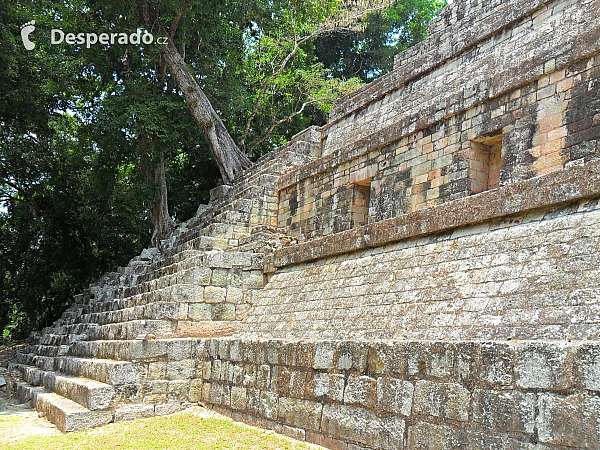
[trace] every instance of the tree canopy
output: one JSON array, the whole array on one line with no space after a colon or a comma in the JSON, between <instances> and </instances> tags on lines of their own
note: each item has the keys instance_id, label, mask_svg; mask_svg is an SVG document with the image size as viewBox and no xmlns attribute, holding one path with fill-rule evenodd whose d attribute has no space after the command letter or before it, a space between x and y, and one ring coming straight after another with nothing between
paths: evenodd
<instances>
[{"instance_id":1,"label":"tree canopy","mask_svg":"<svg viewBox=\"0 0 600 450\"><path fill-rule=\"evenodd\" d=\"M241 155L250 161L286 142L290 137L310 125L323 125L335 99L391 70L393 55L426 37L427 23L445 3L437 0L406 0L395 3L281 0L275 1L198 0L111 2L92 0L70 0L63 2L6 0L0 4L0 239L0 327L5 337L22 338L32 329L50 324L66 308L72 296L101 274L123 264L150 244L154 229L154 245L175 222L190 218L224 174L208 136L193 112L176 67L189 76L204 95ZM51 43L51 29L60 29L65 33L135 33L138 29L169 37L170 55L163 45L138 43L125 45ZM21 42L21 27L34 19L36 29L30 34L36 48L27 51Z\"/></svg>"}]
</instances>

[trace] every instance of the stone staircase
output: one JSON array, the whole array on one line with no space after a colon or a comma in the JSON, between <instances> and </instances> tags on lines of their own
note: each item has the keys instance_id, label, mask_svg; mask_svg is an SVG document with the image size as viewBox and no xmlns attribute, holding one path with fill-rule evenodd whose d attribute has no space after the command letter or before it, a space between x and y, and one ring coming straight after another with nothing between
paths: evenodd
<instances>
[{"instance_id":1,"label":"stone staircase","mask_svg":"<svg viewBox=\"0 0 600 450\"><path fill-rule=\"evenodd\" d=\"M264 285L263 263L265 250L287 244L290 240L276 230L277 182L280 174L313 159L314 144L307 145L301 136L273 155L266 155L242 178L231 186L213 188L209 205L201 205L193 218L182 224L158 248L147 249L129 262L127 266L105 275L80 295L75 296L74 302L53 325L32 336L29 345L9 364L10 390L24 402L28 402L64 432L101 426L114 421L171 413L201 399L194 387L203 370L196 365L194 349L199 338L228 336L233 334L251 306L254 293Z\"/></svg>"}]
</instances>

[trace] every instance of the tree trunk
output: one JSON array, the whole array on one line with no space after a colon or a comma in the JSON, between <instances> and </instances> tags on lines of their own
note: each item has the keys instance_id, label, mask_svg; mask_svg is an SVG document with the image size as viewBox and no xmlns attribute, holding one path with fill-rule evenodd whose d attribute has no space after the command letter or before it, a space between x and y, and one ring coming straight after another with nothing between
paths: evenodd
<instances>
[{"instance_id":1,"label":"tree trunk","mask_svg":"<svg viewBox=\"0 0 600 450\"><path fill-rule=\"evenodd\" d=\"M157 162L153 161L151 155L152 140L143 137L140 143L142 152L142 162L141 167L144 180L154 188L154 194L151 200L151 205L149 209L149 215L153 225L153 232L150 244L154 247L158 247L162 239L166 238L176 225L169 214L168 207L168 194L165 169L164 155L161 153L160 158Z\"/></svg>"},{"instance_id":2,"label":"tree trunk","mask_svg":"<svg viewBox=\"0 0 600 450\"><path fill-rule=\"evenodd\" d=\"M178 86L181 90L192 115L202 130L208 142L225 184L231 184L236 175L252 165L251 161L237 146L225 127L217 113L189 70L187 65L171 41L164 48L164 56L167 64Z\"/></svg>"},{"instance_id":3,"label":"tree trunk","mask_svg":"<svg viewBox=\"0 0 600 450\"><path fill-rule=\"evenodd\" d=\"M175 227L175 223L169 214L168 207L168 195L165 169L164 156L161 154L159 162L154 171L154 181L157 191L154 202L150 210L151 215L154 228L151 242L153 246L158 247L160 240L165 238Z\"/></svg>"}]
</instances>

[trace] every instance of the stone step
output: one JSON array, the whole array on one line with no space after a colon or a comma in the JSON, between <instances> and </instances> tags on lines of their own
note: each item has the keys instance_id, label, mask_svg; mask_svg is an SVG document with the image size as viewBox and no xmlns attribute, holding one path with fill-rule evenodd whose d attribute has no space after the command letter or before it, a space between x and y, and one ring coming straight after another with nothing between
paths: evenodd
<instances>
[{"instance_id":1,"label":"stone step","mask_svg":"<svg viewBox=\"0 0 600 450\"><path fill-rule=\"evenodd\" d=\"M97 381L114 386L128 385L140 383L145 379L146 373L146 369L143 365L134 363L128 361L93 358L83 358L68 356L54 358L54 372L88 379Z\"/></svg>"},{"instance_id":2,"label":"stone step","mask_svg":"<svg viewBox=\"0 0 600 450\"><path fill-rule=\"evenodd\" d=\"M140 335L146 335L150 334L159 337L168 337L174 333L178 323L165 320L157 320L145 319L143 320L131 320L126 322L114 323L99 326L89 334L89 340L106 340L135 339Z\"/></svg>"},{"instance_id":3,"label":"stone step","mask_svg":"<svg viewBox=\"0 0 600 450\"><path fill-rule=\"evenodd\" d=\"M171 339L147 339L125 340L83 341L74 344L70 349L69 354L76 357L121 360L136 362L177 361L191 358L196 354L197 344L197 340L186 338L175 338Z\"/></svg>"},{"instance_id":4,"label":"stone step","mask_svg":"<svg viewBox=\"0 0 600 450\"><path fill-rule=\"evenodd\" d=\"M69 330L70 327L75 326L79 327L80 323L72 325L65 325L63 330L58 329L51 333L46 333L42 335L39 341L39 345L52 346L57 346L68 345L79 340L83 340L88 339L89 333L77 334ZM95 324L90 324L86 323L86 325L90 325L90 331L92 326L95 326Z\"/></svg>"},{"instance_id":5,"label":"stone step","mask_svg":"<svg viewBox=\"0 0 600 450\"><path fill-rule=\"evenodd\" d=\"M37 367L20 364L9 364L9 370L12 376L16 370L22 380L32 386L41 386L61 396L69 399L91 410L104 410L113 406L113 401L116 400L116 393L114 388L110 385L89 379L64 375L55 372L42 370Z\"/></svg>"},{"instance_id":6,"label":"stone step","mask_svg":"<svg viewBox=\"0 0 600 450\"><path fill-rule=\"evenodd\" d=\"M53 357L58 356L66 355L70 345L58 345L60 346L37 344L32 347L30 352L36 354L36 355L47 356Z\"/></svg>"},{"instance_id":7,"label":"stone step","mask_svg":"<svg viewBox=\"0 0 600 450\"><path fill-rule=\"evenodd\" d=\"M83 430L103 426L113 421L113 411L109 410L97 411L92 411L73 401L52 392L48 391L41 387L35 387L23 382L16 382L14 389L17 396L23 402L28 402L39 412L43 413L48 420L54 424L62 432L70 432Z\"/></svg>"},{"instance_id":8,"label":"stone step","mask_svg":"<svg viewBox=\"0 0 600 450\"><path fill-rule=\"evenodd\" d=\"M114 339L134 339L140 334L146 334L150 333L159 336L172 334L174 328L174 324L166 320L158 319L138 319L131 317L121 322L109 323L102 325L94 323L85 323L88 327L87 333L79 335L74 334L71 327L76 327L78 330L80 324L69 326L65 326L54 332L63 334L44 334L40 340L40 345L60 347L58 346L68 345L81 340Z\"/></svg>"},{"instance_id":9,"label":"stone step","mask_svg":"<svg viewBox=\"0 0 600 450\"><path fill-rule=\"evenodd\" d=\"M212 239L216 239L217 245L220 240L225 240L236 237L236 235L246 234L250 231L249 226L251 218L250 210L245 211L243 206L241 207L231 207L230 209L220 208L213 209L206 213L206 217L200 220L199 224L188 229L177 236L173 236L170 240L168 255L175 253L177 249L188 241L195 238L204 237L208 238L205 241L208 245Z\"/></svg>"},{"instance_id":10,"label":"stone step","mask_svg":"<svg viewBox=\"0 0 600 450\"><path fill-rule=\"evenodd\" d=\"M34 353L32 353L24 351L18 351L13 354L13 357L12 362L24 364L29 365L34 365L35 363L35 358L38 356Z\"/></svg>"},{"instance_id":11,"label":"stone step","mask_svg":"<svg viewBox=\"0 0 600 450\"><path fill-rule=\"evenodd\" d=\"M31 353L16 353L15 358L15 362L25 365L34 366L48 372L54 372L97 381L114 386L137 383L145 377L145 368L131 362L123 360L101 359L68 356L50 357L38 355Z\"/></svg>"},{"instance_id":12,"label":"stone step","mask_svg":"<svg viewBox=\"0 0 600 450\"><path fill-rule=\"evenodd\" d=\"M186 298L189 301L180 300L175 298L174 301L156 301L143 305L130 307L86 315L82 320L92 321L102 326L112 324L143 320L188 320L189 306L198 303L202 303L202 293L200 290L199 298L192 297Z\"/></svg>"},{"instance_id":13,"label":"stone step","mask_svg":"<svg viewBox=\"0 0 600 450\"><path fill-rule=\"evenodd\" d=\"M89 312L81 316L81 321L89 323L99 324L103 323L101 317L107 314L115 313L129 308L142 307L156 303L186 303L198 301L198 296L201 292L200 288L209 284L210 276L210 269L205 274L197 273L197 283L183 283L161 289L145 294L139 294L121 299L115 299L105 302L100 302L94 305Z\"/></svg>"},{"instance_id":14,"label":"stone step","mask_svg":"<svg viewBox=\"0 0 600 450\"><path fill-rule=\"evenodd\" d=\"M68 334L78 335L86 333L88 330L88 326L82 323L75 323L77 324L61 325L56 323L49 327L43 328L40 338L46 335L59 334L67 334L66 330L68 330Z\"/></svg>"}]
</instances>

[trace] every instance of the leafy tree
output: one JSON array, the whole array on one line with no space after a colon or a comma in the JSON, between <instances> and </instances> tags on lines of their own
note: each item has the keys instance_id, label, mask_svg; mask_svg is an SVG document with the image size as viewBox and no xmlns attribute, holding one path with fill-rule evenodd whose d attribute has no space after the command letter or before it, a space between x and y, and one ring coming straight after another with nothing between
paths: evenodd
<instances>
[{"instance_id":1,"label":"leafy tree","mask_svg":"<svg viewBox=\"0 0 600 450\"><path fill-rule=\"evenodd\" d=\"M357 77L365 82L369 82L393 69L394 56L424 39L427 34L428 23L446 4L446 0L404 0L393 4L389 8L367 16L363 29L353 30L339 30L326 36L320 37L315 42L315 53L317 57L331 72L336 78L347 79Z\"/></svg>"},{"instance_id":2,"label":"leafy tree","mask_svg":"<svg viewBox=\"0 0 600 450\"><path fill-rule=\"evenodd\" d=\"M322 125L336 98L391 68L392 45L399 49L423 37L426 22L441 2L408 0L383 13L380 2L355 2L352 9L343 1L256 0L252 2L213 0L102 2L95 0L72 0L58 3L47 0L8 0L0 4L0 184L0 329L12 329L14 338L53 321L68 304L70 296L104 272L124 263L151 242L156 246L177 220L190 217L220 177L227 183L255 157L273 149L309 125ZM49 28L61 28L65 32L136 31L141 25L170 38L170 45L50 45ZM20 41L20 25L36 19L35 51L26 51ZM233 148L224 160L217 152ZM341 54L332 50L340 44Z\"/></svg>"}]
</instances>

